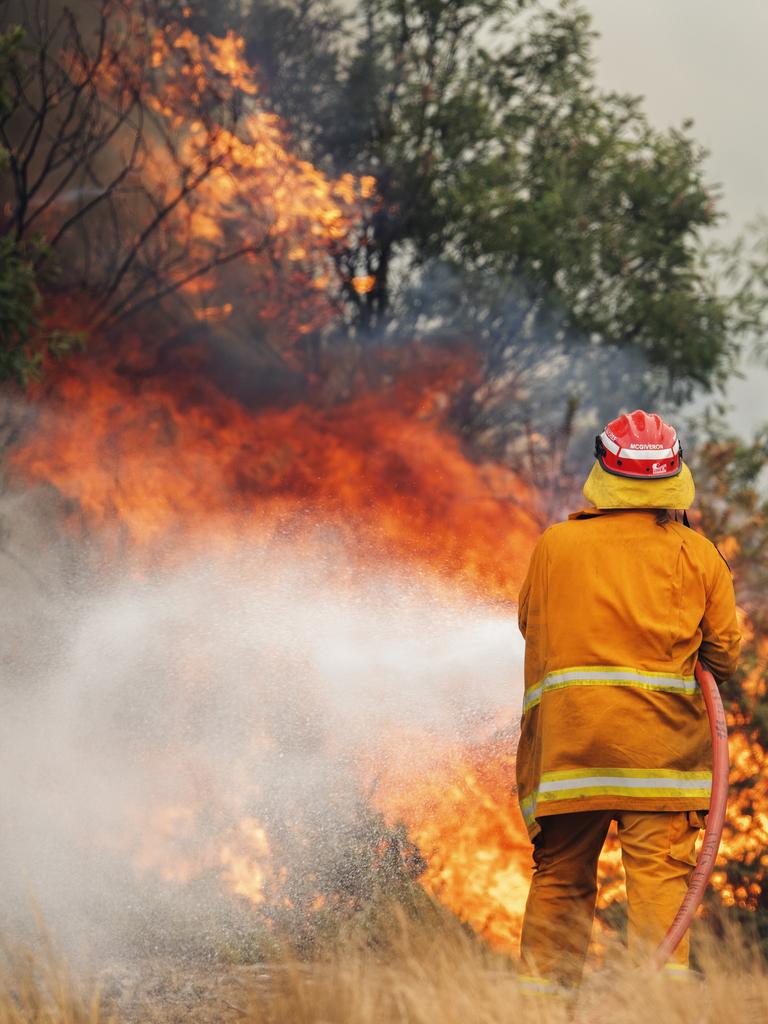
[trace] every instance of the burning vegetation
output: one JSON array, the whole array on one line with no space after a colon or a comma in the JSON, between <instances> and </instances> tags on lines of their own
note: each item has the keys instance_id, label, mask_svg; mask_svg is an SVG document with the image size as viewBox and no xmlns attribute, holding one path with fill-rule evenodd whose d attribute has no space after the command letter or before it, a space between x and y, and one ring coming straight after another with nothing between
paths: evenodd
<instances>
[{"instance_id":1,"label":"burning vegetation","mask_svg":"<svg viewBox=\"0 0 768 1024\"><path fill-rule=\"evenodd\" d=\"M29 391L37 407L8 463L17 481L49 485L62 497L68 527L83 539L97 539L105 572L120 564L138 577L202 557L226 560L251 545L289 547L294 557L319 558L329 543L343 548L346 564L335 567L335 587L354 588L356 577L396 564L437 595L452 587L510 613L537 529L535 494L515 474L496 463L470 460L446 420L458 396L480 380L478 357L469 346L400 344L380 351L370 365L344 373L345 399L329 399L323 352L301 347L332 320L339 289L366 295L376 278L353 271L347 236L366 231L365 205L372 202L374 179L347 175L335 181L293 155L282 127L260 104L257 81L235 36L199 38L181 23L143 23L138 6L104 9L96 50L81 37L77 22L65 12L55 29L63 48L57 84L38 97L37 117L61 117L67 98L96 107L84 158L70 180L43 180L16 219L35 216L62 240L72 231L72 253L93 276L82 280L76 298L66 289L47 314L51 326L89 332L89 356L48 365L44 380ZM370 789L370 812L408 835L368 827L371 870L385 872L391 859L501 949L514 946L524 895L529 850L513 797L514 706L491 725L494 738L463 745L398 725L374 762L358 749L358 786ZM183 800L149 801L133 824L141 838L131 852L137 871L181 886L214 873L231 892L270 916L359 905L359 894L313 871L300 883L287 866L315 827L305 819L293 841L248 811L255 779L215 807L206 791L205 767L197 764L198 781ZM248 393L247 369L232 339L247 333L293 371L277 373L270 395ZM205 686L206 670L192 661L181 680L190 700ZM94 195L92 183L118 150L124 155L107 186ZM417 774L394 751L417 744L424 762ZM63 166L75 156L62 135L49 151ZM157 312L157 300L174 297L176 322ZM286 739L266 733L252 742L265 749ZM85 226L92 251L81 251L75 226ZM338 852L361 859L364 842Z\"/></svg>"}]
</instances>

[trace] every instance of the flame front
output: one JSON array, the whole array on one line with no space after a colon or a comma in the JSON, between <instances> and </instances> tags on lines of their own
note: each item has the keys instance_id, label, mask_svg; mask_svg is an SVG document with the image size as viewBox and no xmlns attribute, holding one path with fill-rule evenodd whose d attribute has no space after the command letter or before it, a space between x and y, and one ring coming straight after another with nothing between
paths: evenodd
<instances>
[{"instance_id":1,"label":"flame front","mask_svg":"<svg viewBox=\"0 0 768 1024\"><path fill-rule=\"evenodd\" d=\"M12 465L30 480L48 482L75 505L72 519L86 529L113 530L113 538L135 551L137 565L145 555L173 559L201 550L276 537L288 530L299 545L318 520L350 538L367 559L395 559L429 568L491 598L512 601L538 530L531 513L532 496L513 474L497 465L476 465L466 458L457 439L442 428L441 415L448 394L470 371L460 354L429 354L392 387L362 395L324 411L309 403L251 412L218 390L195 357L157 375L145 372L145 351L137 339L122 351L119 368L96 358L52 374L34 434L12 458Z\"/></svg>"},{"instance_id":2,"label":"flame front","mask_svg":"<svg viewBox=\"0 0 768 1024\"><path fill-rule=\"evenodd\" d=\"M117 366L108 350L94 349L87 360L58 367L50 374L34 431L12 457L13 469L28 481L50 483L66 500L70 529L100 538L104 559L121 558L140 576L150 564L174 565L198 554L225 557L245 542L266 543L290 539L292 551L316 552L332 530L351 560L337 569L338 586L361 571L399 563L439 588L454 587L510 608L539 528L529 512L533 497L513 474L499 466L473 464L443 422L449 395L473 370L466 352L423 353L390 385L324 410L309 401L278 409L249 409L225 395L201 373L198 355L158 374L142 372L146 351L128 339ZM507 732L505 742L443 752L439 736L419 738L430 768L416 779L378 777L373 803L390 823L403 822L427 862L423 885L500 949L516 942L527 881L529 848L513 795L513 738ZM214 870L231 890L257 907L281 898L281 866L276 864L267 828L234 801L230 826L222 813L220 834L202 843L196 839L200 809L192 804L156 807L138 830L143 837L135 855L137 869L183 884ZM391 737L391 750L402 747L402 736Z\"/></svg>"}]
</instances>

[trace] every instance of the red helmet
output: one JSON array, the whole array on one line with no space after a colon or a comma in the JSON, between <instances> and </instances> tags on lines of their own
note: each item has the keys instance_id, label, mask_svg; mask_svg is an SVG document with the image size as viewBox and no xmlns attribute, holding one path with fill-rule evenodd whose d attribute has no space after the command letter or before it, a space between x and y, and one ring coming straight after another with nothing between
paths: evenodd
<instances>
[{"instance_id":1,"label":"red helmet","mask_svg":"<svg viewBox=\"0 0 768 1024\"><path fill-rule=\"evenodd\" d=\"M662 479L677 476L682 470L683 454L675 428L664 422L658 414L649 414L639 409L631 413L623 415L609 423L601 434L596 437L595 455L604 470L615 475L636 479Z\"/></svg>"}]
</instances>

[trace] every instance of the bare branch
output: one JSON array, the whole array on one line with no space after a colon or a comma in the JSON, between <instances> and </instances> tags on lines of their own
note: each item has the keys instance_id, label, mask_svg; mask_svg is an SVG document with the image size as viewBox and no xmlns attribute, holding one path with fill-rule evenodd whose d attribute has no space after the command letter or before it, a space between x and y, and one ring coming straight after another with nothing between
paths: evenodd
<instances>
[{"instance_id":1,"label":"bare branch","mask_svg":"<svg viewBox=\"0 0 768 1024\"><path fill-rule=\"evenodd\" d=\"M132 149L129 157L124 166L112 180L105 184L100 183L94 174L92 181L96 181L101 191L97 193L91 201L80 208L62 224L50 241L51 247L56 248L63 237L70 229L76 221L85 217L99 205L112 197L115 192L132 171L139 151L143 141L143 110L139 105L138 110L138 125L134 136Z\"/></svg>"},{"instance_id":2,"label":"bare branch","mask_svg":"<svg viewBox=\"0 0 768 1024\"><path fill-rule=\"evenodd\" d=\"M212 259L207 263L197 267L181 278L166 285L155 293L128 309L117 307L116 314L101 323L116 323L124 320L166 297L177 292L195 280L212 271L249 255L261 254L267 250L268 235L259 244L250 244L217 256Z\"/></svg>"},{"instance_id":3,"label":"bare branch","mask_svg":"<svg viewBox=\"0 0 768 1024\"><path fill-rule=\"evenodd\" d=\"M99 305L104 306L118 289L141 249L147 241L159 227L183 201L189 197L210 174L213 169L222 162L220 157L212 160L207 161L202 171L186 180L173 198L156 211L155 215L140 233L131 249L119 268Z\"/></svg>"}]
</instances>

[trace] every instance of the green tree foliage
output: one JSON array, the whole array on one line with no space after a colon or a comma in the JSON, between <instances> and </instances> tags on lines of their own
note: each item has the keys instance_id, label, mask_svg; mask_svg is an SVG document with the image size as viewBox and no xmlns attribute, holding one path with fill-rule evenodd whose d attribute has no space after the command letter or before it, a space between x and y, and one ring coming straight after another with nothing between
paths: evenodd
<instances>
[{"instance_id":1,"label":"green tree foliage","mask_svg":"<svg viewBox=\"0 0 768 1024\"><path fill-rule=\"evenodd\" d=\"M0 380L11 380L25 387L30 380L40 376L46 354L57 359L84 345L84 334L46 326L41 317L43 300L39 285L36 264L46 250L44 244L38 241L28 245L17 243L11 234L0 237Z\"/></svg>"},{"instance_id":2,"label":"green tree foliage","mask_svg":"<svg viewBox=\"0 0 768 1024\"><path fill-rule=\"evenodd\" d=\"M12 378L24 384L35 362L28 354L27 347L39 324L38 315L41 299L34 269L30 261L22 256L14 238L10 234L0 238L0 380Z\"/></svg>"},{"instance_id":3,"label":"green tree foliage","mask_svg":"<svg viewBox=\"0 0 768 1024\"><path fill-rule=\"evenodd\" d=\"M37 323L36 311L40 303L40 297L33 268L22 256L12 235L6 235L0 239L0 380L10 377L23 378L27 365L24 348ZM0 118L10 110L10 100L7 83L17 68L23 35L19 27L14 27L0 35ZM8 150L0 144L0 174L7 174L9 158Z\"/></svg>"},{"instance_id":4,"label":"green tree foliage","mask_svg":"<svg viewBox=\"0 0 768 1024\"><path fill-rule=\"evenodd\" d=\"M716 282L716 269L702 242L702 232L718 222L717 196L705 183L702 152L688 123L668 132L649 125L638 99L599 92L594 82L590 16L572 1L550 10L535 0L368 0L354 8L351 22L334 19L332 8L318 0L257 0L242 25L252 54L269 68L269 96L276 109L312 141L314 159L377 177L379 202L356 248L340 255L343 274L375 276L375 287L363 296L347 289L354 327L363 335L412 331L426 321L464 329L483 343L488 373L480 412L467 402L467 428L477 431L516 401L520 361L547 358L553 347L621 346L641 356L643 394L688 397L695 386L710 387L728 375L739 345L742 319Z\"/></svg>"},{"instance_id":5,"label":"green tree foliage","mask_svg":"<svg viewBox=\"0 0 768 1024\"><path fill-rule=\"evenodd\" d=\"M37 238L21 242L10 232L0 237L0 381L9 379L23 385L40 373L45 353L60 356L82 343L82 337L68 332L45 328L40 318L42 300L36 266L48 253L43 241ZM21 28L13 26L0 35L0 119L12 108L7 83L19 70L24 38ZM0 144L0 176L8 173L8 150Z\"/></svg>"}]
</instances>

